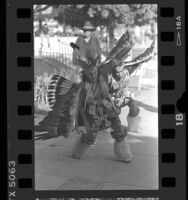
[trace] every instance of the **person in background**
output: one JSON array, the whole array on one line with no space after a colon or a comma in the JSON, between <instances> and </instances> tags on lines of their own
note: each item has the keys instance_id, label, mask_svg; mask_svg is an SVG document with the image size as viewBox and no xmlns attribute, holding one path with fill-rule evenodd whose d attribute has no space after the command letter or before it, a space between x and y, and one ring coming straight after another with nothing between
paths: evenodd
<instances>
[{"instance_id":1,"label":"person in background","mask_svg":"<svg viewBox=\"0 0 188 200\"><path fill-rule=\"evenodd\" d=\"M98 38L93 36L92 33L94 30L95 32L95 27L92 26L91 22L87 21L86 21L82 29L84 33L84 34L79 36L76 42L76 43L79 47L82 54L86 57L90 57L96 59L97 59L98 63L102 62L101 61L101 50ZM78 59L80 58L76 51L74 49L73 54L73 64L75 65L79 65L79 63ZM92 55L87 55L90 54Z\"/></svg>"},{"instance_id":2,"label":"person in background","mask_svg":"<svg viewBox=\"0 0 188 200\"><path fill-rule=\"evenodd\" d=\"M48 47L49 49L50 47L50 42L49 33L49 29L47 23L45 23L42 27L40 35L42 40L41 42L42 44L42 49L44 47L45 41L46 39L46 43Z\"/></svg>"}]
</instances>

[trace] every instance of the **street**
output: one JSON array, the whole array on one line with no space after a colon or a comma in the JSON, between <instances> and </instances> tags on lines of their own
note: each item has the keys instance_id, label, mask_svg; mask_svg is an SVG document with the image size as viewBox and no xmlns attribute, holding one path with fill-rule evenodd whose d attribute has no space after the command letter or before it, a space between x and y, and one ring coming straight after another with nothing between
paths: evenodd
<instances>
[{"instance_id":1,"label":"street","mask_svg":"<svg viewBox=\"0 0 188 200\"><path fill-rule=\"evenodd\" d=\"M130 142L132 152L134 156L132 163L125 163L117 161L113 153L113 140L110 134L110 129L99 133L95 145L86 152L85 156L81 159L73 159L71 156L74 143L79 134L71 133L70 137L66 139L62 137L46 140L38 139L35 143L35 189L38 190L148 190L154 190L158 189L158 124L157 93L155 89L151 88L146 88L139 91L135 92L135 99L137 100L140 107L140 114L142 121L140 133L135 133L129 132L127 136ZM123 108L120 117L123 125L127 126L126 117L128 112L128 108ZM42 113L35 115L36 125L42 118L44 113ZM44 133L41 132L35 132L36 136Z\"/></svg>"}]
</instances>

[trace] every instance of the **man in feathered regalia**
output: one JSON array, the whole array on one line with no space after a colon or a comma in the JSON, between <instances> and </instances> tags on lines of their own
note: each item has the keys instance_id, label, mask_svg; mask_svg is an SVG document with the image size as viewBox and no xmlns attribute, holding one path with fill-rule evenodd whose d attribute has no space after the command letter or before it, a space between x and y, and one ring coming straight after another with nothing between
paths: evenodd
<instances>
[{"instance_id":1,"label":"man in feathered regalia","mask_svg":"<svg viewBox=\"0 0 188 200\"><path fill-rule=\"evenodd\" d=\"M79 159L81 158L89 147L94 144L98 132L111 127L111 135L114 139L114 153L118 160L124 162L130 162L133 158L127 138L127 132L126 128L122 126L119 116L122 107L129 106L129 113L127 118L129 127L131 122L136 127L135 121L139 122L139 109L127 90L128 78L137 68L140 64L148 60L152 57L154 49L154 41L152 44L146 51L131 61L127 62L124 61L134 44L130 35L127 31L119 40L106 59L103 63L97 65L97 60L91 56L90 52L87 52L87 56L83 56L79 51L79 47L73 43L71 43L72 48L80 55L79 64L82 69L82 73L81 82L75 83L62 77L59 75L54 75L50 84L48 98L52 109L44 119L39 124L43 126L48 127L49 133L59 136L68 137L71 131L74 129L80 134L80 138L76 143L73 150L72 157ZM87 132L85 133L79 131L79 126L85 126Z\"/></svg>"}]
</instances>

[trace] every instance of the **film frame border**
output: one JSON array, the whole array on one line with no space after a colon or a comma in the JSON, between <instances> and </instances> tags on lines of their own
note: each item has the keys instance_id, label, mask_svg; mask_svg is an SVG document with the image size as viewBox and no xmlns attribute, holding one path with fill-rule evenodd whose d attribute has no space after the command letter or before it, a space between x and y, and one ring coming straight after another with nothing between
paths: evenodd
<instances>
[{"instance_id":1,"label":"film frame border","mask_svg":"<svg viewBox=\"0 0 188 200\"><path fill-rule=\"evenodd\" d=\"M186 194L185 185L182 184L182 180L185 180L185 168L177 173L178 167L185 166L184 153L185 155L185 136L178 133L185 133L185 123L181 126L174 125L177 123L175 117L177 114L186 117L176 109L176 103L185 90L185 56L184 51L185 47L183 43L180 47L175 46L175 38L177 34L176 27L176 17L181 16L181 30L182 41L185 41L185 20L183 11L184 5L183 0L178 4L174 1L138 1L114 2L108 1L105 3L147 4L158 4L158 10L158 72L159 121L159 190L138 191L134 190L130 191L41 191L35 191L34 184L34 157L33 116L34 112L33 93L33 63L34 59L33 54L33 15L32 10L34 4L47 4L44 0L40 1L26 2L22 0L17 0L13 2L7 2L7 13L11 14L7 20L7 38L9 42L7 54L9 58L7 62L8 66L7 70L8 80L7 84L8 102L10 108L8 111L8 139L10 144L9 149L8 166L9 184L15 182L15 187L9 187L9 193L16 191L17 195L15 199L28 199L52 197L97 197L146 197L152 195L154 197L160 197L165 199L170 197L169 192L171 192L171 199L177 199L179 195L178 190L182 194ZM47 3L58 4L62 4L83 3L80 1L64 1L62 2L54 0ZM105 4L104 0L102 1L90 1L90 3L100 4L101 3ZM177 72L182 76L178 79ZM176 147L181 144L182 149ZM10 180L10 174L12 178L17 180ZM11 74L15 75L10 77Z\"/></svg>"}]
</instances>

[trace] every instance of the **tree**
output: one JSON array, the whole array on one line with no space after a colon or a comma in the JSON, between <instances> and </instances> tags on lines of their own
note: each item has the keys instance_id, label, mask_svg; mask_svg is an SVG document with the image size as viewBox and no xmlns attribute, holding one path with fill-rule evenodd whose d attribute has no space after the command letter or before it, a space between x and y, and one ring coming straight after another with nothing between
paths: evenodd
<instances>
[{"instance_id":1,"label":"tree","mask_svg":"<svg viewBox=\"0 0 188 200\"><path fill-rule=\"evenodd\" d=\"M39 22L39 34L41 33L43 29L42 25L42 21L46 20L47 19L52 19L57 16L58 16L59 10L61 10L61 7L60 6L52 5L35 5L34 8L34 20Z\"/></svg>"},{"instance_id":2,"label":"tree","mask_svg":"<svg viewBox=\"0 0 188 200\"><path fill-rule=\"evenodd\" d=\"M45 5L34 8L35 15L35 19L39 20L43 20L46 18L53 18L57 20L60 24L67 25L80 28L83 27L84 22L87 20L91 21L96 27L99 26L106 26L109 34L110 42L110 46L112 49L114 40L114 30L117 24L125 24L126 27L136 25L141 26L145 24L151 23L152 21L156 21L157 17L157 6L154 4L110 4L102 5L88 4L80 5L82 4L76 5L51 5L45 6ZM51 13L46 14L43 12L51 7Z\"/></svg>"},{"instance_id":3,"label":"tree","mask_svg":"<svg viewBox=\"0 0 188 200\"><path fill-rule=\"evenodd\" d=\"M60 11L58 17L55 18L61 23L66 22L66 24L71 26L80 28L83 27L84 22L87 20L91 21L94 26L106 26L109 34L110 40L110 45L112 48L113 44L114 30L117 24L117 23L121 23L126 21L130 24L134 20L130 17L132 17L130 14L130 9L128 5L91 5L89 4L85 5L70 5L65 9ZM63 19L66 17L66 20Z\"/></svg>"},{"instance_id":4,"label":"tree","mask_svg":"<svg viewBox=\"0 0 188 200\"><path fill-rule=\"evenodd\" d=\"M118 5L91 5L88 11L88 15L95 20L94 21L94 22L96 26L98 25L102 25L106 26L109 34L110 42L110 49L113 48L114 44L114 30L117 25L118 24L125 23L123 24L128 25L133 24L134 18L133 14L130 9L130 6L125 4L121 5L120 4ZM97 17L97 21L96 19Z\"/></svg>"},{"instance_id":5,"label":"tree","mask_svg":"<svg viewBox=\"0 0 188 200\"><path fill-rule=\"evenodd\" d=\"M142 25L147 24L145 23L150 23L150 20L156 20L157 13L157 9L156 5L148 4L129 4L131 5L124 4L100 5L89 4L85 5L69 5L65 8L59 10L59 13L57 17L55 17L59 22L60 23L65 23L70 26L75 27L81 28L86 20L88 20L92 22L94 26L106 26L109 34L110 42L110 47L112 48L114 44L113 45L114 37L114 30L118 23L119 24L125 24L125 26Z\"/></svg>"},{"instance_id":6,"label":"tree","mask_svg":"<svg viewBox=\"0 0 188 200\"><path fill-rule=\"evenodd\" d=\"M131 10L134 14L135 15L134 18L134 24L140 26L147 24L152 24L152 23L157 21L157 8L156 4L132 4L134 5L130 5L131 9Z\"/></svg>"}]
</instances>

